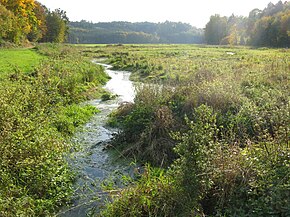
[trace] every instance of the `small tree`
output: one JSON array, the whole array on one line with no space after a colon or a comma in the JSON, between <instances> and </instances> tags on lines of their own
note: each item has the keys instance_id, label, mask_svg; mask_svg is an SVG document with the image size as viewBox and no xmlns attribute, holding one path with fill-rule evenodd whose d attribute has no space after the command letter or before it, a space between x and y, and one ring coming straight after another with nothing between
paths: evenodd
<instances>
[{"instance_id":1,"label":"small tree","mask_svg":"<svg viewBox=\"0 0 290 217\"><path fill-rule=\"evenodd\" d=\"M65 41L68 30L68 23L69 21L66 15L66 12L62 10L58 9L56 9L56 10L52 12L48 12L48 14L46 18L47 32L44 38L45 43L46 42L50 42L61 43Z\"/></svg>"},{"instance_id":2,"label":"small tree","mask_svg":"<svg viewBox=\"0 0 290 217\"><path fill-rule=\"evenodd\" d=\"M205 39L206 43L211 44L220 44L221 40L226 36L227 30L227 19L226 17L222 17L219 15L213 15L215 16L211 16L210 21L206 24L205 33Z\"/></svg>"}]
</instances>

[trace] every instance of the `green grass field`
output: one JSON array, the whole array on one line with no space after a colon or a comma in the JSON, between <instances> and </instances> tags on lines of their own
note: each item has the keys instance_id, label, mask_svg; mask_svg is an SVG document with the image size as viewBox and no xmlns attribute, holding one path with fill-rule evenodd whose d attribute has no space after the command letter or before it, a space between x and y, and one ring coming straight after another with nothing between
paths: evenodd
<instances>
[{"instance_id":1,"label":"green grass field","mask_svg":"<svg viewBox=\"0 0 290 217\"><path fill-rule=\"evenodd\" d=\"M29 72L33 70L33 68L39 64L41 60L46 59L46 57L42 55L41 55L32 49L0 49L0 76L9 73L13 72L16 70L18 70L22 72Z\"/></svg>"}]
</instances>

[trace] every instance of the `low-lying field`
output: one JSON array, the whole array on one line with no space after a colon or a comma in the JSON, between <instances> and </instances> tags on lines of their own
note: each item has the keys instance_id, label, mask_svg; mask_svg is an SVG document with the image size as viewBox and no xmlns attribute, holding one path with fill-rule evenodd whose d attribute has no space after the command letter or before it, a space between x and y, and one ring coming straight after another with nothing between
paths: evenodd
<instances>
[{"instance_id":1,"label":"low-lying field","mask_svg":"<svg viewBox=\"0 0 290 217\"><path fill-rule=\"evenodd\" d=\"M116 68L121 69L128 70L133 72L133 79L141 79L149 81L163 80L180 81L195 76L199 71L203 70L213 71L214 75L219 75L224 74L229 77L232 74L243 76L251 75L256 77L262 74L266 74L275 71L289 71L289 49L252 49L244 47L223 47L207 46L185 45L108 45L106 46L97 46L90 48L88 47L84 48L86 54L95 57L104 57L108 58L108 62Z\"/></svg>"},{"instance_id":2,"label":"low-lying field","mask_svg":"<svg viewBox=\"0 0 290 217\"><path fill-rule=\"evenodd\" d=\"M289 199L290 189L289 110L290 94L290 54L288 49L257 49L242 47L237 48L205 46L179 45L109 45L106 46L85 47L83 51L85 55L96 58L106 58L106 62L112 64L115 68L132 71L132 79L145 81L148 85L138 88L135 103L122 105L111 117L110 124L120 126L122 130L113 143L124 155L130 156L145 164L150 163L159 169L153 169L149 166L145 167L145 171L138 181L132 181L132 185L113 196L113 202L109 203L102 215L111 216L201 216L205 214L211 216L286 216L290 214L290 203Z\"/></svg>"}]
</instances>

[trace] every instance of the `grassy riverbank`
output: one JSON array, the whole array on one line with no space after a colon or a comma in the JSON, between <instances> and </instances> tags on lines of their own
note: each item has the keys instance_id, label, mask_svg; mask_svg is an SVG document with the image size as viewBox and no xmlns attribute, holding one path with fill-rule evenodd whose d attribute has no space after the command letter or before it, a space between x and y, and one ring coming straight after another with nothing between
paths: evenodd
<instances>
[{"instance_id":1,"label":"grassy riverbank","mask_svg":"<svg viewBox=\"0 0 290 217\"><path fill-rule=\"evenodd\" d=\"M0 90L0 191L0 216L50 216L61 206L67 202L72 191L72 184L74 176L67 163L65 157L72 148L67 138L74 133L77 128L89 120L94 113L99 112L96 108L89 106L78 106L77 104L89 98L100 96L102 92L102 86L108 79L101 67L94 64L82 57L78 50L69 46L48 44L38 46L33 49L26 49L0 50L0 67L1 71Z\"/></svg>"},{"instance_id":2,"label":"grassy riverbank","mask_svg":"<svg viewBox=\"0 0 290 217\"><path fill-rule=\"evenodd\" d=\"M131 156L141 162L151 164L158 168L145 167L145 172L138 181L133 181L131 186L112 195L113 201L102 214L106 216L201 216L205 214L209 216L286 216L290 214L290 206L289 195L290 191L289 146L290 57L288 49L256 49L241 47L236 48L186 45L138 45L85 47L85 55L102 58L106 56L108 62L116 68L133 71L132 79L145 81L149 84L138 89L134 104L124 104L112 115L111 123L121 126L122 131L115 139L115 148L119 149L123 155Z\"/></svg>"},{"instance_id":3,"label":"grassy riverbank","mask_svg":"<svg viewBox=\"0 0 290 217\"><path fill-rule=\"evenodd\" d=\"M0 52L0 77L1 77L8 74L18 70L22 72L31 72L36 65L40 64L40 61L46 59L46 57L36 52L31 49L1 49Z\"/></svg>"}]
</instances>

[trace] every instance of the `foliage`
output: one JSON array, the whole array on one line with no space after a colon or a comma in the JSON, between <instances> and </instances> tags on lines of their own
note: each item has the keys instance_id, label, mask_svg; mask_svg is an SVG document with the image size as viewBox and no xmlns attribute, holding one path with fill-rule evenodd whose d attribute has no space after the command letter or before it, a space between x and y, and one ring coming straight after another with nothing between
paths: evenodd
<instances>
[{"instance_id":1,"label":"foliage","mask_svg":"<svg viewBox=\"0 0 290 217\"><path fill-rule=\"evenodd\" d=\"M46 17L47 32L43 40L43 41L48 42L60 43L65 42L68 29L67 25L69 21L66 15L66 12L62 10L58 9L56 9L56 10L52 12L48 12L47 16Z\"/></svg>"},{"instance_id":2,"label":"foliage","mask_svg":"<svg viewBox=\"0 0 290 217\"><path fill-rule=\"evenodd\" d=\"M171 176L167 175L164 170L150 167L151 166L147 165L143 174L134 184L129 187L111 195L114 201L113 203L107 203L106 209L101 212L100 216L181 216L188 215L192 212L185 205L184 201L180 200L179 193L175 186L174 181Z\"/></svg>"},{"instance_id":3,"label":"foliage","mask_svg":"<svg viewBox=\"0 0 290 217\"><path fill-rule=\"evenodd\" d=\"M211 164L210 160L214 157L212 155L214 151L215 140L217 139L218 130L216 124L216 115L211 108L204 105L202 105L194 110L193 115L192 121L187 120L189 126L189 130L185 133L180 135L178 133L173 136L180 141L175 149L178 155L179 155L179 159L175 163L175 170L179 172L176 174L176 178L184 190L184 194L189 196L193 201L199 201L204 195L212 185L212 182L210 174L211 172Z\"/></svg>"},{"instance_id":4,"label":"foliage","mask_svg":"<svg viewBox=\"0 0 290 217\"><path fill-rule=\"evenodd\" d=\"M250 12L248 17L241 17L233 15L229 17L220 17L219 15L211 16L210 20L207 24L205 30L205 41L209 44L218 44L243 45L247 44L257 46L280 47L289 47L290 35L289 37L290 20L289 16L290 10L290 3L286 1L283 4L280 0L276 5L269 3L267 7L262 11L258 9L255 9Z\"/></svg>"},{"instance_id":5,"label":"foliage","mask_svg":"<svg viewBox=\"0 0 290 217\"><path fill-rule=\"evenodd\" d=\"M68 19L65 12L59 9L54 10L56 11L51 12L42 4L34 0L0 0L0 19L1 23L0 32L0 45L5 44L5 42L9 42L14 43L18 45L26 43L27 40L35 42L36 41L56 42L59 43L64 42L65 38L66 39Z\"/></svg>"},{"instance_id":6,"label":"foliage","mask_svg":"<svg viewBox=\"0 0 290 217\"><path fill-rule=\"evenodd\" d=\"M175 156L172 148L175 144L169 134L174 125L173 113L168 106L170 100L169 96L173 92L165 88L162 89L157 86L148 86L142 88L142 91L136 96L134 104L126 103L119 107L117 111L112 116L110 120L111 126L113 122L123 130L115 139L116 148L121 148L122 154L133 157L133 156L137 156L140 161L149 161L156 166L165 167L169 165Z\"/></svg>"},{"instance_id":7,"label":"foliage","mask_svg":"<svg viewBox=\"0 0 290 217\"><path fill-rule=\"evenodd\" d=\"M13 13L5 8L4 6L0 4L0 20L1 24L0 31L0 42L2 45L3 41L4 40L12 37L13 33L16 23L15 17Z\"/></svg>"},{"instance_id":8,"label":"foliage","mask_svg":"<svg viewBox=\"0 0 290 217\"><path fill-rule=\"evenodd\" d=\"M224 213L229 216L233 215L244 216L288 216L290 212L289 205L290 204L289 197L289 183L290 173L289 166L289 144L278 144L267 142L263 143L257 144L252 144L245 149L241 151L240 155L242 159L237 163L241 164L239 169L244 173L237 176L236 179L237 185L230 184L230 180L226 181L227 185L231 186L231 193L223 199L228 199L223 202Z\"/></svg>"},{"instance_id":9,"label":"foliage","mask_svg":"<svg viewBox=\"0 0 290 217\"><path fill-rule=\"evenodd\" d=\"M74 134L78 128L79 127L88 122L92 115L100 111L98 109L94 107L89 105L83 106L81 106L73 104L63 108L59 113L60 113L55 119L53 122L53 126L60 132L65 136L69 135L70 136Z\"/></svg>"},{"instance_id":10,"label":"foliage","mask_svg":"<svg viewBox=\"0 0 290 217\"><path fill-rule=\"evenodd\" d=\"M19 43L25 37L26 37L29 32L37 25L39 21L37 19L33 10L35 6L35 4L34 0L15 0L9 1L5 0L1 0L0 3L2 8L3 5L11 14L9 18L7 19L9 20L13 19L13 22L11 26L10 24L11 29L4 29L4 31L9 31L9 34L7 35L6 36L9 41ZM5 19L3 23L6 23Z\"/></svg>"},{"instance_id":11,"label":"foliage","mask_svg":"<svg viewBox=\"0 0 290 217\"><path fill-rule=\"evenodd\" d=\"M271 3L260 13L259 12L259 17L256 21L253 27L251 34L251 44L259 46L287 47L290 45L289 41L290 37L289 35L290 27L290 2L285 2L284 4L280 1L275 5Z\"/></svg>"},{"instance_id":12,"label":"foliage","mask_svg":"<svg viewBox=\"0 0 290 217\"><path fill-rule=\"evenodd\" d=\"M225 17L220 17L219 15L215 15L210 17L210 21L207 24L205 30L205 39L208 44L219 44L222 39L226 36L227 26L227 18Z\"/></svg>"},{"instance_id":13,"label":"foliage","mask_svg":"<svg viewBox=\"0 0 290 217\"><path fill-rule=\"evenodd\" d=\"M66 158L71 146L65 138L75 130L75 128L86 122L96 109L89 106L80 107L74 104L86 98L88 92L97 91L98 87L107 79L103 69L78 56L77 51L64 54L68 47L54 47L53 56L49 56L37 67L26 72L21 71L22 67L14 71L11 68L1 80L0 91L0 200L0 216L50 216L60 207L67 203L72 192L72 183L75 176L68 165ZM37 48L42 52L50 50L51 45L44 45ZM19 50L18 54L25 54L25 50ZM63 90L73 90L71 95ZM79 64L73 64L77 58ZM14 55L18 51L11 51Z\"/></svg>"},{"instance_id":14,"label":"foliage","mask_svg":"<svg viewBox=\"0 0 290 217\"><path fill-rule=\"evenodd\" d=\"M38 41L42 39L47 33L48 31L47 27L46 18L47 10L45 6L40 3L36 1L35 2L35 6L33 10L38 21L37 26L34 26L34 27L30 32L27 37L29 41Z\"/></svg>"}]
</instances>

